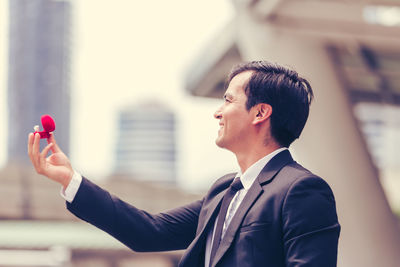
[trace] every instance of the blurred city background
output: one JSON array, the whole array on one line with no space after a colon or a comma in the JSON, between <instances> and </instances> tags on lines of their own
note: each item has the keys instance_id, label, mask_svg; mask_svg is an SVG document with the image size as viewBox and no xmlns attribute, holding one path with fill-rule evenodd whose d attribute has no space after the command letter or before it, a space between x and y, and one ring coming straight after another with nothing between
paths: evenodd
<instances>
[{"instance_id":1,"label":"blurred city background","mask_svg":"<svg viewBox=\"0 0 400 267\"><path fill-rule=\"evenodd\" d=\"M339 219L342 226L338 262L338 267L400 267L400 158L397 154L400 149L400 2L396 0L373 1L359 0L185 0L157 1L110 0L92 1L62 0L0 0L0 196L0 266L65 267L85 266L114 267L135 266L176 267L182 252L150 253L135 253L96 228L78 220L67 211L58 185L34 173L26 151L26 140L34 125L40 125L40 115L49 114L55 118L57 142L70 158L75 169L122 199L150 212L160 212L201 198L213 181L227 172L238 171L236 160L230 152L216 148L215 141L219 122L213 118L213 113L222 102L225 78L234 64L250 60L269 60L293 67L310 81L316 94L309 120L301 138L290 148L296 160L321 176L331 185L336 197Z\"/></svg>"}]
</instances>

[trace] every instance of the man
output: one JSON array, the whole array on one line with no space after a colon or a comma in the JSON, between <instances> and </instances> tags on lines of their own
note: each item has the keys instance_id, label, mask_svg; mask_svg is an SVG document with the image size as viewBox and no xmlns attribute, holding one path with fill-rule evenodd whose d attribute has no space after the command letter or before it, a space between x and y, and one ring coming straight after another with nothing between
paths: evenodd
<instances>
[{"instance_id":1,"label":"man","mask_svg":"<svg viewBox=\"0 0 400 267\"><path fill-rule=\"evenodd\" d=\"M201 200L167 212L154 215L123 202L76 173L66 157L57 145L52 135L48 145L40 153L38 136L29 135L28 153L37 172L61 184L64 189L62 193L67 201L67 208L78 217L109 233L135 251L160 251L186 249L179 266L219 266L290 267L310 266L327 267L336 266L338 241L340 228L337 218L334 196L327 183L295 162L287 149L294 140L299 137L308 117L309 107L313 94L309 83L295 72L279 65L261 61L248 63L236 66L228 78L229 85L224 96L224 102L214 115L220 126L215 144L234 152L241 170L237 173L228 174L217 180ZM52 155L45 158L51 149Z\"/></svg>"}]
</instances>

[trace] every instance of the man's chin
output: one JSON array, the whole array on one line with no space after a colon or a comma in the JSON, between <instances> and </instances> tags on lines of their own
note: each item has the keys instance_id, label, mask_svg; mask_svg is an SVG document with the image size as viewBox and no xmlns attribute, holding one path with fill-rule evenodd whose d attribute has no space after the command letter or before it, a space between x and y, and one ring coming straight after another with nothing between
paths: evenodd
<instances>
[{"instance_id":1,"label":"man's chin","mask_svg":"<svg viewBox=\"0 0 400 267\"><path fill-rule=\"evenodd\" d=\"M218 137L215 141L216 145L221 148L225 148L223 141L222 142L221 138Z\"/></svg>"}]
</instances>

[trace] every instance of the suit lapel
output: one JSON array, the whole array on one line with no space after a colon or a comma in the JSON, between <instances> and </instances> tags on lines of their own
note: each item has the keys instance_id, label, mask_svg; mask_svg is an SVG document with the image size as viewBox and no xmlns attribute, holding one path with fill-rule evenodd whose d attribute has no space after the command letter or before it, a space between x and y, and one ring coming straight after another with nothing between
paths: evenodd
<instances>
[{"instance_id":1,"label":"suit lapel","mask_svg":"<svg viewBox=\"0 0 400 267\"><path fill-rule=\"evenodd\" d=\"M279 153L270 160L263 169L257 178L258 181L260 185L262 185L270 182L281 169L288 164L292 162L293 162L293 158L292 158L290 153L289 150L285 150Z\"/></svg>"},{"instance_id":2,"label":"suit lapel","mask_svg":"<svg viewBox=\"0 0 400 267\"><path fill-rule=\"evenodd\" d=\"M263 192L262 185L271 181L275 176L284 166L293 161L293 160L288 150L284 150L271 159L266 165L256 179L252 185L241 203L232 219L232 220L227 229L224 237L221 241L220 245L215 255L215 257L212 263L212 267L214 267L223 256L231 245L234 238L246 214L253 204L262 193Z\"/></svg>"},{"instance_id":3,"label":"suit lapel","mask_svg":"<svg viewBox=\"0 0 400 267\"><path fill-rule=\"evenodd\" d=\"M180 267L187 266L198 266L199 253L205 252L201 249L203 245L205 249L206 238L210 228L210 224L214 222L218 212L223 197L226 191L226 189L214 196L211 201L203 207L205 214L203 217L204 219L200 218L198 223L199 227L195 238L186 250L179 264ZM232 179L235 177L233 175ZM204 255L201 256L204 257Z\"/></svg>"},{"instance_id":4,"label":"suit lapel","mask_svg":"<svg viewBox=\"0 0 400 267\"><path fill-rule=\"evenodd\" d=\"M219 246L214 259L211 266L214 266L222 257L231 245L234 238L247 212L258 197L263 191L259 183L255 182L250 188L235 214L232 219Z\"/></svg>"},{"instance_id":5,"label":"suit lapel","mask_svg":"<svg viewBox=\"0 0 400 267\"><path fill-rule=\"evenodd\" d=\"M200 222L199 220L199 225L201 228L200 233L202 233L206 227L207 227L210 222L210 220L213 221L215 220L211 220L212 216L214 218L216 214L219 210L219 206L221 205L222 199L226 191L227 190L224 190L219 193L207 204L204 207L205 212L204 219L200 218L198 218L202 220Z\"/></svg>"}]
</instances>

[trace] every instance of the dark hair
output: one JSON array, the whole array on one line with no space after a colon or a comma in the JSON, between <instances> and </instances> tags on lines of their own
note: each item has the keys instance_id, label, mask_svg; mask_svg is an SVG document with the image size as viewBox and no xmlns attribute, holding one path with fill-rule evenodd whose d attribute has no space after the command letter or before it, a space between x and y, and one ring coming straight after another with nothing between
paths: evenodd
<instances>
[{"instance_id":1,"label":"dark hair","mask_svg":"<svg viewBox=\"0 0 400 267\"><path fill-rule=\"evenodd\" d=\"M299 137L306 123L309 113L309 107L313 98L313 92L309 82L305 79L299 76L297 72L277 64L271 63L264 61L253 61L235 66L232 70L228 78L228 83L237 75L246 71L252 71L253 73L244 89L248 99L246 105L247 110L260 103L266 103L272 106L271 125L271 136L282 146L289 147L292 142Z\"/></svg>"}]
</instances>

